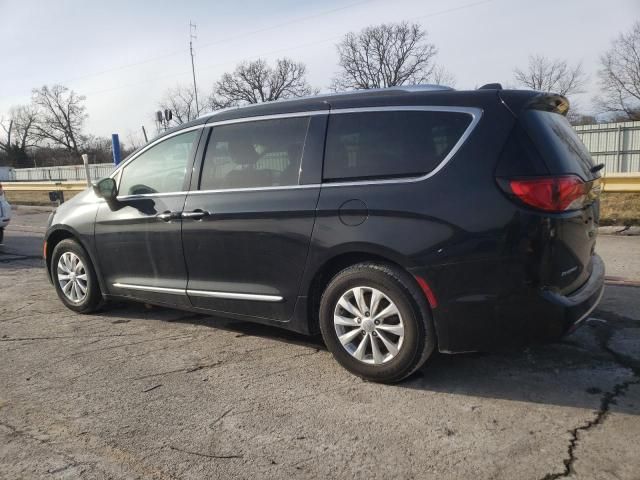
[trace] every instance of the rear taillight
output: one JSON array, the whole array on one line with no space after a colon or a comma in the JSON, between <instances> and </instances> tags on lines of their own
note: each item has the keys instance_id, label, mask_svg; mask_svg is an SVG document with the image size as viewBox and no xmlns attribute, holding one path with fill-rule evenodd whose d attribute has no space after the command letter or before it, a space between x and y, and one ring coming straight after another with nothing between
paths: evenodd
<instances>
[{"instance_id":1,"label":"rear taillight","mask_svg":"<svg viewBox=\"0 0 640 480\"><path fill-rule=\"evenodd\" d=\"M545 211L558 212L581 209L593 200L593 182L584 182L580 177L572 176L543 177L520 179L499 179L500 186L508 193L512 195L525 204L531 207Z\"/></svg>"},{"instance_id":2,"label":"rear taillight","mask_svg":"<svg viewBox=\"0 0 640 480\"><path fill-rule=\"evenodd\" d=\"M2 183L0 183L0 195L3 195L3 190Z\"/></svg>"}]
</instances>

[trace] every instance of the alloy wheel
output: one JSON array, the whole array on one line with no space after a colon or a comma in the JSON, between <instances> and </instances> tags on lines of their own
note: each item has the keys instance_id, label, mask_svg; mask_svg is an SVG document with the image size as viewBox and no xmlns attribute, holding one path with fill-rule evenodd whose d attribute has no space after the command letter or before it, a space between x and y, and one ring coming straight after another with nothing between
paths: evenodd
<instances>
[{"instance_id":1,"label":"alloy wheel","mask_svg":"<svg viewBox=\"0 0 640 480\"><path fill-rule=\"evenodd\" d=\"M78 255L72 252L68 251L62 254L59 258L57 266L57 278L62 292L67 299L74 303L80 303L86 298L88 285L87 274L85 267Z\"/></svg>"},{"instance_id":2,"label":"alloy wheel","mask_svg":"<svg viewBox=\"0 0 640 480\"><path fill-rule=\"evenodd\" d=\"M381 291L371 287L359 286L351 289L344 293L338 301L334 310L334 327L339 340L343 347L351 356L364 363L376 365L386 363L395 357L401 349L404 338L404 326L401 314L393 301Z\"/></svg>"}]
</instances>

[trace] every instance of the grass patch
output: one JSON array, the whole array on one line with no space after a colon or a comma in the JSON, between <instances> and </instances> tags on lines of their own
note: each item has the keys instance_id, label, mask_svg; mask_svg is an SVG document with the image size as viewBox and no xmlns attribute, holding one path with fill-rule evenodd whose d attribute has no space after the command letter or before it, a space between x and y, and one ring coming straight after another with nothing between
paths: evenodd
<instances>
[{"instance_id":1,"label":"grass patch","mask_svg":"<svg viewBox=\"0 0 640 480\"><path fill-rule=\"evenodd\" d=\"M10 204L21 205L49 206L54 205L49 199L47 191L5 191L5 197ZM75 195L81 192L73 192L65 191L64 193L65 201L70 200Z\"/></svg>"},{"instance_id":2,"label":"grass patch","mask_svg":"<svg viewBox=\"0 0 640 480\"><path fill-rule=\"evenodd\" d=\"M612 225L617 226L636 225L640 225L640 193L628 193L606 192L601 195L600 220L600 225L607 226Z\"/></svg>"}]
</instances>

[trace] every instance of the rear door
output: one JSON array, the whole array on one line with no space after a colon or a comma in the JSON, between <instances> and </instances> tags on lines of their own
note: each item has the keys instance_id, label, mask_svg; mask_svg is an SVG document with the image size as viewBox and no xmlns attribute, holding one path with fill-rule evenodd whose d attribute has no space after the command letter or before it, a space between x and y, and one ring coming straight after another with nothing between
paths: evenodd
<instances>
[{"instance_id":1,"label":"rear door","mask_svg":"<svg viewBox=\"0 0 640 480\"><path fill-rule=\"evenodd\" d=\"M326 116L309 115L248 120L213 125L209 132L199 178L195 178L184 208L182 238L189 279L187 288L188 296L194 306L210 310L286 321L290 318L298 293L300 281L306 262L320 188L319 180Z\"/></svg>"}]
</instances>

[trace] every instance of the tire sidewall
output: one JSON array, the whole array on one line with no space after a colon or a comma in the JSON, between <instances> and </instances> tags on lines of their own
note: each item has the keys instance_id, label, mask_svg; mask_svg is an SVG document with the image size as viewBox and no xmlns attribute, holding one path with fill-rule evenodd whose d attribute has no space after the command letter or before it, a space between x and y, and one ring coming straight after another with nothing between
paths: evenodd
<instances>
[{"instance_id":1,"label":"tire sidewall","mask_svg":"<svg viewBox=\"0 0 640 480\"><path fill-rule=\"evenodd\" d=\"M320 328L328 348L341 365L351 372L366 379L390 382L400 380L411 372L424 347L425 335L425 330L420 311L413 303L409 294L389 275L371 268L362 267L345 271L337 275L329 284L322 297L320 307ZM359 286L376 288L389 297L397 307L402 317L404 328L404 335L403 344L398 354L393 359L381 365L370 365L359 361L346 351L338 339L333 320L334 310L340 297L350 289Z\"/></svg>"},{"instance_id":2,"label":"tire sidewall","mask_svg":"<svg viewBox=\"0 0 640 480\"><path fill-rule=\"evenodd\" d=\"M101 295L96 275L91 262L85 250L74 240L66 239L57 244L53 251L51 261L51 277L58 296L67 308L80 313L84 313L94 310L100 301ZM71 252L78 256L82 262L87 274L87 294L82 302L76 303L69 300L64 294L58 280L57 271L57 267L59 259L65 252Z\"/></svg>"}]
</instances>

